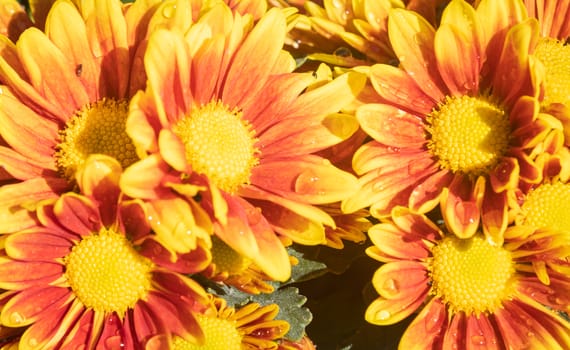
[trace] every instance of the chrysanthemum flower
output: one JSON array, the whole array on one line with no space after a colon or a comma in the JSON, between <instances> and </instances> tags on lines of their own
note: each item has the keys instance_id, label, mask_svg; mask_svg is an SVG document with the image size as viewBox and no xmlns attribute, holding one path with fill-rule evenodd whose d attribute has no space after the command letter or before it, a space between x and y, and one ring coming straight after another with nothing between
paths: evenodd
<instances>
[{"instance_id":1,"label":"chrysanthemum flower","mask_svg":"<svg viewBox=\"0 0 570 350\"><path fill-rule=\"evenodd\" d=\"M570 233L547 231L526 231L509 227L505 232L503 245L492 245L480 232L467 239L460 239L454 234L445 233L423 215L413 213L408 209L398 207L393 210L392 218L371 228L369 235L374 245L367 250L367 254L378 261L385 262L375 273L372 282L380 296L368 306L365 317L368 322L379 325L393 324L419 311L401 338L399 349L467 349L474 348L497 349L567 349L570 345L570 323L559 315L558 311L567 311L570 305L570 280L567 274L559 273L543 262L566 256L570 253ZM535 265L549 277L548 285L539 279Z\"/></svg>"},{"instance_id":2,"label":"chrysanthemum flower","mask_svg":"<svg viewBox=\"0 0 570 350\"><path fill-rule=\"evenodd\" d=\"M541 36L533 53L544 66L545 72L544 98L541 104L543 110L555 116L564 123L565 145L570 146L570 47L567 42L570 35L570 3L566 1L546 0L539 1L533 0L524 0L530 17L538 18Z\"/></svg>"},{"instance_id":3,"label":"chrysanthemum flower","mask_svg":"<svg viewBox=\"0 0 570 350\"><path fill-rule=\"evenodd\" d=\"M555 118L538 112L541 75L528 53L537 35L535 22L531 20L512 25L525 17L522 3L514 0L505 2L482 1L476 10L462 0L454 0L444 10L440 26L436 31L425 19L410 11L396 9L391 12L389 23L390 40L400 61L400 68L380 64L370 67L370 78L378 95L377 102L361 106L356 113L362 128L374 139L356 151L353 161L354 170L360 175L361 190L345 202L343 208L348 212L371 205L371 215L378 217L387 216L395 205L404 205L425 213L441 203L441 211L450 229L463 238L471 237L477 231L481 218L484 232L499 244L507 222L507 193L521 183L538 183L541 179L541 173L534 161L536 154L545 150L544 140L555 128L561 133L561 125Z\"/></svg>"},{"instance_id":4,"label":"chrysanthemum flower","mask_svg":"<svg viewBox=\"0 0 570 350\"><path fill-rule=\"evenodd\" d=\"M45 33L34 27L27 29L15 44L5 41L0 60L0 80L8 87L2 87L0 95L0 134L8 146L0 146L0 164L15 179L15 183L0 188L0 232L13 232L33 224L29 210L40 200L56 197L60 193L73 189L75 172L89 154L100 153L116 157L124 168L138 160L134 146L125 131L129 97L136 91L144 87L145 79L141 56L149 18L155 8L156 1L139 1L125 8L119 0L94 1L92 7L81 13L70 1L58 1L53 6L47 20Z\"/></svg>"},{"instance_id":5,"label":"chrysanthemum flower","mask_svg":"<svg viewBox=\"0 0 570 350\"><path fill-rule=\"evenodd\" d=\"M308 336L304 336L300 339L302 340L296 341L284 340L280 342L278 350L316 350L316 347Z\"/></svg>"},{"instance_id":6,"label":"chrysanthemum flower","mask_svg":"<svg viewBox=\"0 0 570 350\"><path fill-rule=\"evenodd\" d=\"M227 6L219 4L203 14L188 30L156 30L149 39L145 65L149 79L147 90L134 96L127 125L128 134L132 137L142 160L127 168L121 180L121 187L130 197L143 199L152 208L163 198L175 194L180 198L196 203L206 210L213 221L215 234L230 247L253 262L273 279L284 280L290 276L290 261L279 235L303 244L325 243L325 225L335 227L330 215L315 206L342 200L357 189L357 180L353 175L340 170L315 153L340 142L352 135L359 126L353 117L335 113L352 101L365 82L361 74L346 74L326 84L312 85L315 79L311 74L291 73L294 68L292 57L282 50L286 29L285 18L279 9L272 9L252 27L251 16L233 15ZM170 218L172 211L165 207L160 218L150 223L158 230L172 224L172 232L177 229L178 221ZM187 252L191 247L163 232L162 236L174 252ZM180 217L187 217L193 214L179 211ZM176 6L177 11L184 7L184 1Z\"/></svg>"},{"instance_id":7,"label":"chrysanthemum flower","mask_svg":"<svg viewBox=\"0 0 570 350\"><path fill-rule=\"evenodd\" d=\"M135 201L122 201L118 186L121 169L119 163L113 158L97 155L88 159L77 171L77 182L84 196L70 192L37 207L38 225L7 236L5 244L5 255L0 258L0 287L5 291L0 297L8 300L1 309L0 322L7 327L27 327L20 340L20 348L31 349L78 348L95 349L141 349L151 336L158 334L169 336L173 334L192 342L200 342L203 334L193 312L201 313L208 304L207 295L200 285L176 270L182 270L186 273L197 273L208 265L206 252L195 251L193 259L179 259L179 265L172 264L166 249L158 249L145 218L143 207Z\"/></svg>"},{"instance_id":8,"label":"chrysanthemum flower","mask_svg":"<svg viewBox=\"0 0 570 350\"><path fill-rule=\"evenodd\" d=\"M278 341L282 339L289 330L289 324L283 320L274 320L280 310L277 304L262 306L254 302L238 308L228 307L224 299L210 295L211 307L203 313L196 314L198 322L204 333L204 345L197 345L180 337L174 337L171 343L165 336L157 336L152 339L147 347L155 349L188 350L278 350Z\"/></svg>"}]
</instances>

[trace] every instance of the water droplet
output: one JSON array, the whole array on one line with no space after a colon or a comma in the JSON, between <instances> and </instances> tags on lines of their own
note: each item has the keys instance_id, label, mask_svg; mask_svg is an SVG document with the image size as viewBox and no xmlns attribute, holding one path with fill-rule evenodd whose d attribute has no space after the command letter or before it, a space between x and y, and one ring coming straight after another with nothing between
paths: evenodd
<instances>
[{"instance_id":1,"label":"water droplet","mask_svg":"<svg viewBox=\"0 0 570 350\"><path fill-rule=\"evenodd\" d=\"M385 190L385 187L383 183L381 182L377 182L373 184L372 189L373 192L381 192Z\"/></svg>"},{"instance_id":2,"label":"water droplet","mask_svg":"<svg viewBox=\"0 0 570 350\"><path fill-rule=\"evenodd\" d=\"M28 341L28 345L31 347L36 347L38 344L38 340L34 338L30 338Z\"/></svg>"},{"instance_id":3,"label":"water droplet","mask_svg":"<svg viewBox=\"0 0 570 350\"><path fill-rule=\"evenodd\" d=\"M399 287L398 282L394 279L390 278L385 280L382 286L382 290L383 294L387 294L386 297L388 297L396 295L399 293Z\"/></svg>"},{"instance_id":4,"label":"water droplet","mask_svg":"<svg viewBox=\"0 0 570 350\"><path fill-rule=\"evenodd\" d=\"M480 335L476 335L471 337L471 341L473 345L477 345L482 346L486 345L486 340L484 336Z\"/></svg>"},{"instance_id":5,"label":"water droplet","mask_svg":"<svg viewBox=\"0 0 570 350\"><path fill-rule=\"evenodd\" d=\"M170 6L165 6L162 11L162 15L166 18L168 19L172 17L176 9L176 5L172 5Z\"/></svg>"},{"instance_id":6,"label":"water droplet","mask_svg":"<svg viewBox=\"0 0 570 350\"><path fill-rule=\"evenodd\" d=\"M17 312L15 312L10 315L10 322L17 325L22 323L27 319L23 315Z\"/></svg>"},{"instance_id":7,"label":"water droplet","mask_svg":"<svg viewBox=\"0 0 570 350\"><path fill-rule=\"evenodd\" d=\"M391 313L390 312L386 310L381 310L383 311L378 312L377 317L378 320L386 320L391 317Z\"/></svg>"}]
</instances>

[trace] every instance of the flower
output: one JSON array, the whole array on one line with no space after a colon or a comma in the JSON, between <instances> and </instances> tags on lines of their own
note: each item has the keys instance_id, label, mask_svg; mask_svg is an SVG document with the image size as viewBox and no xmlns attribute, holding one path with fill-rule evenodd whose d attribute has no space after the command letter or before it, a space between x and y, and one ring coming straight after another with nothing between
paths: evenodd
<instances>
[{"instance_id":1,"label":"flower","mask_svg":"<svg viewBox=\"0 0 570 350\"><path fill-rule=\"evenodd\" d=\"M144 63L149 77L147 89L133 97L127 129L136 146L141 159L126 170L121 180L121 188L127 195L144 200L159 216L150 223L165 244L175 252L186 252L193 249L193 240L183 241L173 235L188 236L180 220L171 219L170 201L185 200L188 208L205 210L212 221L215 235L238 253L251 260L271 278L283 281L290 277L290 261L280 236L305 244L325 243L325 225L334 227L334 221L328 214L314 206L339 201L356 190L357 181L354 176L335 167L327 160L314 153L338 143L351 136L359 127L353 117L335 113L352 101L364 83L364 76L356 73L345 74L327 84L311 85L315 78L310 74L293 74L294 65L291 56L282 51L286 28L284 15L277 9L270 10L255 25L251 25L251 17L232 14L228 7L220 2L207 11L188 28L155 31L150 37ZM189 209L177 212L182 219L195 215ZM176 11L183 11L183 2L176 5Z\"/></svg>"},{"instance_id":2,"label":"flower","mask_svg":"<svg viewBox=\"0 0 570 350\"><path fill-rule=\"evenodd\" d=\"M570 147L570 67L570 46L567 45L567 41L570 36L570 4L566 2L546 0L546 1L525 0L525 4L530 16L538 19L541 36L533 52L534 57L538 59L544 67L545 73L544 96L541 105L543 111L556 117L564 124L565 145Z\"/></svg>"},{"instance_id":3,"label":"flower","mask_svg":"<svg viewBox=\"0 0 570 350\"><path fill-rule=\"evenodd\" d=\"M500 245L507 222L507 194L523 183L539 183L541 179L540 165L533 162L537 155L547 149L546 140L551 133L561 132L561 125L555 118L538 112L541 75L528 54L536 34L536 22L524 19L522 4L516 1L502 2L484 1L475 9L462 0L454 0L444 10L440 26L436 31L425 19L410 11L396 9L391 12L388 28L391 42L400 61L400 68L380 64L370 67L370 78L377 93L377 102L364 105L357 110L356 115L362 128L374 139L357 150L353 159L354 170L360 175L361 190L343 202L343 209L348 212L371 205L371 215L378 217L387 216L395 205L405 205L424 213L439 205L449 229L464 238L474 235L482 221L485 234Z\"/></svg>"},{"instance_id":4,"label":"flower","mask_svg":"<svg viewBox=\"0 0 570 350\"><path fill-rule=\"evenodd\" d=\"M369 235L374 245L367 250L367 254L378 261L385 262L375 273L372 282L380 296L367 307L365 318L368 322L379 325L393 324L407 317L417 310L418 314L402 336L399 347L403 349L444 349L477 347L519 349L525 348L564 349L570 346L570 325L557 311L568 311L570 280L568 274L562 274L544 262L569 255L569 232L520 230L517 226L506 229L504 245L493 245L479 232L466 240L441 230L424 215L416 214L403 207L395 207L391 219L371 227ZM549 277L548 283L543 283L535 270L535 264Z\"/></svg>"},{"instance_id":5,"label":"flower","mask_svg":"<svg viewBox=\"0 0 570 350\"><path fill-rule=\"evenodd\" d=\"M208 265L207 254L197 251L191 256L180 257L178 264L162 264L166 250L157 250L141 205L135 201L122 201L118 187L118 180L121 171L119 163L114 158L98 155L89 158L77 171L77 183L84 195L68 192L56 199L45 202L37 208L38 225L5 236L5 252L0 259L0 288L5 290L0 297L7 301L0 312L0 322L6 327L27 327L20 339L20 347L32 349L79 347L103 349L116 349L123 346L129 349L140 349L151 336L156 334L173 335L195 342L201 341L203 335L194 313L203 312L208 302L205 292L200 285L176 270L192 273L199 272Z\"/></svg>"},{"instance_id":6,"label":"flower","mask_svg":"<svg viewBox=\"0 0 570 350\"><path fill-rule=\"evenodd\" d=\"M139 57L149 18L156 8L153 1L139 1L125 8L119 0L103 0L79 10L69 1L57 1L48 15L45 33L34 27L25 30L16 43L6 42L0 58L0 80L4 82L0 96L0 134L5 142L0 148L0 160L4 169L16 181L0 188L0 232L14 232L33 225L31 212L38 201L53 198L74 188L74 173L88 155L96 153L106 154L119 159L123 168L138 160L134 147L125 130L129 99L133 93L145 85L145 74Z\"/></svg>"},{"instance_id":7,"label":"flower","mask_svg":"<svg viewBox=\"0 0 570 350\"><path fill-rule=\"evenodd\" d=\"M203 313L197 315L198 321L204 332L205 341L203 345L198 345L176 336L170 344L164 336L153 337L147 348L160 349L185 350L262 350L277 349L278 345L277 341L281 340L289 330L289 325L285 320L274 320L280 309L275 303L263 306L254 302L238 308L228 307L225 300L214 296L210 295L211 307Z\"/></svg>"}]
</instances>

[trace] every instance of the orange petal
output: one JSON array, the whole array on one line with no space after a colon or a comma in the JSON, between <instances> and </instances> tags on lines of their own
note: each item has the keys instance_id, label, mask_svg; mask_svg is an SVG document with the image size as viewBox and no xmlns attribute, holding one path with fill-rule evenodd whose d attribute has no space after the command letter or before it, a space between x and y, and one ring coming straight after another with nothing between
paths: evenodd
<instances>
[{"instance_id":1,"label":"orange petal","mask_svg":"<svg viewBox=\"0 0 570 350\"><path fill-rule=\"evenodd\" d=\"M485 58L481 42L484 33L480 25L475 11L471 5L465 2L456 1L449 4L443 13L440 26L435 35L435 51L438 62L438 68L452 96L470 95L479 93L479 76Z\"/></svg>"},{"instance_id":2,"label":"orange petal","mask_svg":"<svg viewBox=\"0 0 570 350\"><path fill-rule=\"evenodd\" d=\"M382 262L397 260L423 260L430 255L429 246L421 239L419 235L411 235L402 231L393 225L388 223L375 225L369 229L368 234L373 244L378 248L379 254L372 250L375 256L371 256L374 258L380 258Z\"/></svg>"},{"instance_id":3,"label":"orange petal","mask_svg":"<svg viewBox=\"0 0 570 350\"><path fill-rule=\"evenodd\" d=\"M289 199L312 204L324 204L342 200L355 192L358 188L358 182L354 176L335 167L329 161L315 155L308 155L303 157L267 159L253 169L250 180L253 185L277 194Z\"/></svg>"},{"instance_id":4,"label":"orange petal","mask_svg":"<svg viewBox=\"0 0 570 350\"><path fill-rule=\"evenodd\" d=\"M168 129L161 129L159 136L159 143L160 153L165 162L166 162L177 171L190 173L190 171L186 157L185 145L175 133Z\"/></svg>"},{"instance_id":5,"label":"orange petal","mask_svg":"<svg viewBox=\"0 0 570 350\"><path fill-rule=\"evenodd\" d=\"M50 161L51 164L40 163L21 155L10 148L0 146L0 164L2 164L2 168L8 172L13 177L19 180L27 180L44 176L47 174L52 175L49 177L58 177L58 172L47 170L53 166L53 160Z\"/></svg>"},{"instance_id":6,"label":"orange petal","mask_svg":"<svg viewBox=\"0 0 570 350\"><path fill-rule=\"evenodd\" d=\"M400 148L407 148L420 149L426 142L425 129L420 118L389 105L381 104L366 104L357 109L356 116L363 130L376 141L384 145Z\"/></svg>"},{"instance_id":7,"label":"orange petal","mask_svg":"<svg viewBox=\"0 0 570 350\"><path fill-rule=\"evenodd\" d=\"M367 322L377 325L390 325L398 322L409 316L421 306L428 294L427 292L428 288L425 288L425 290L419 293L415 293L402 299L395 299L391 300L380 298L373 301L368 307L365 313L365 318Z\"/></svg>"},{"instance_id":8,"label":"orange petal","mask_svg":"<svg viewBox=\"0 0 570 350\"><path fill-rule=\"evenodd\" d=\"M168 31L159 29L151 34L145 56L145 66L148 77L148 91L152 94L153 100L160 123L164 126L170 125L171 122L178 120L184 115L192 104L190 73L190 64L191 60L188 53L187 45L182 36L182 34L176 31Z\"/></svg>"},{"instance_id":9,"label":"orange petal","mask_svg":"<svg viewBox=\"0 0 570 350\"><path fill-rule=\"evenodd\" d=\"M33 287L39 285L44 285L46 286L60 278L64 271L64 266L58 263L37 262L23 261L25 262L15 261L9 258L1 257L0 260L0 287L4 289L14 289L18 290Z\"/></svg>"},{"instance_id":10,"label":"orange petal","mask_svg":"<svg viewBox=\"0 0 570 350\"><path fill-rule=\"evenodd\" d=\"M326 244L325 226L322 223L316 222L274 203L267 202L258 204L262 209L263 214L270 224L273 229L280 234L290 238L295 242L305 245L311 245Z\"/></svg>"},{"instance_id":11,"label":"orange petal","mask_svg":"<svg viewBox=\"0 0 570 350\"><path fill-rule=\"evenodd\" d=\"M225 198L228 205L228 218L227 225L222 226L217 224L216 235L232 248L241 254L253 260L259 268L272 278L279 281L285 281L290 277L291 271L291 267L288 254L283 245L267 221L257 209L240 197L231 197L226 195Z\"/></svg>"},{"instance_id":12,"label":"orange petal","mask_svg":"<svg viewBox=\"0 0 570 350\"><path fill-rule=\"evenodd\" d=\"M156 198L160 198L162 192L171 192L162 187L171 168L167 164L158 154L153 154L133 164L127 168L121 176L120 181L120 187L123 192L131 197L147 199Z\"/></svg>"},{"instance_id":13,"label":"orange petal","mask_svg":"<svg viewBox=\"0 0 570 350\"><path fill-rule=\"evenodd\" d=\"M30 28L21 35L17 43L18 53L26 70L29 75L30 82L39 93L47 100L59 108L59 114L64 122L70 118L74 112L80 109L90 102L86 91L76 74L76 67L42 32L35 28Z\"/></svg>"},{"instance_id":14,"label":"orange petal","mask_svg":"<svg viewBox=\"0 0 570 350\"><path fill-rule=\"evenodd\" d=\"M417 115L428 115L436 105L438 101L418 87L417 83L402 69L390 65L376 64L371 67L370 72L370 80L376 92L383 98L400 109L408 111Z\"/></svg>"},{"instance_id":15,"label":"orange petal","mask_svg":"<svg viewBox=\"0 0 570 350\"><path fill-rule=\"evenodd\" d=\"M486 238L498 246L502 246L504 233L506 230L508 222L508 214L507 197L506 193L495 193L487 186L482 204L481 215L483 230Z\"/></svg>"},{"instance_id":16,"label":"orange petal","mask_svg":"<svg viewBox=\"0 0 570 350\"><path fill-rule=\"evenodd\" d=\"M266 81L273 66L279 55L284 43L286 32L286 22L283 13L278 9L272 9L264 16L258 22L242 43L234 57L232 62L226 74L226 78L222 93L222 100L232 108L237 106L248 105ZM265 62L260 66L258 62ZM265 40L270 37L273 40Z\"/></svg>"},{"instance_id":17,"label":"orange petal","mask_svg":"<svg viewBox=\"0 0 570 350\"><path fill-rule=\"evenodd\" d=\"M372 282L376 290L381 297L388 300L396 300L425 297L429 288L429 281L428 272L424 264L414 261L396 261L382 265L375 273L372 279Z\"/></svg>"},{"instance_id":18,"label":"orange petal","mask_svg":"<svg viewBox=\"0 0 570 350\"><path fill-rule=\"evenodd\" d=\"M388 23L388 30L392 46L401 65L408 75L412 76L418 87L435 101L442 101L444 96L447 95L447 89L438 72L437 67L434 48L434 39L435 31L429 22L419 15L413 12L402 9L395 9L390 12Z\"/></svg>"},{"instance_id":19,"label":"orange petal","mask_svg":"<svg viewBox=\"0 0 570 350\"><path fill-rule=\"evenodd\" d=\"M492 324L486 315L483 314L479 316L471 315L466 317L466 326L465 341L466 349L471 350L498 350L502 348L500 341L502 337L496 326Z\"/></svg>"},{"instance_id":20,"label":"orange petal","mask_svg":"<svg viewBox=\"0 0 570 350\"><path fill-rule=\"evenodd\" d=\"M48 231L44 232L40 230L35 230L32 232L20 232L10 235L6 241L6 252L11 258L24 261L39 261L56 263L61 258L69 254L74 243L63 237L55 234Z\"/></svg>"},{"instance_id":21,"label":"orange petal","mask_svg":"<svg viewBox=\"0 0 570 350\"><path fill-rule=\"evenodd\" d=\"M8 301L2 310L1 319L2 324L9 327L22 327L33 323L65 305L71 294L69 288L54 287L46 285L26 289L17 294Z\"/></svg>"},{"instance_id":22,"label":"orange petal","mask_svg":"<svg viewBox=\"0 0 570 350\"><path fill-rule=\"evenodd\" d=\"M98 233L103 226L98 208L98 204L86 197L70 192L60 197L56 202L54 206L54 212L61 225L70 231L83 236L95 233Z\"/></svg>"},{"instance_id":23,"label":"orange petal","mask_svg":"<svg viewBox=\"0 0 570 350\"><path fill-rule=\"evenodd\" d=\"M47 18L46 25L46 34L51 40L71 62L75 68L75 73L84 86L90 101L97 101L100 97L99 84L101 72L101 67L96 63L95 59L91 53L85 22L81 16L76 6L70 2L61 1L55 3Z\"/></svg>"},{"instance_id":24,"label":"orange petal","mask_svg":"<svg viewBox=\"0 0 570 350\"><path fill-rule=\"evenodd\" d=\"M477 231L479 226L481 201L485 187L485 178L479 177L475 183L465 176L456 176L450 184L446 194L443 194L441 202L442 214L449 230L461 238L468 238L474 235Z\"/></svg>"},{"instance_id":25,"label":"orange petal","mask_svg":"<svg viewBox=\"0 0 570 350\"><path fill-rule=\"evenodd\" d=\"M413 350L425 350L438 349L442 348L442 335L445 331L447 327L448 317L445 305L439 299L433 298L425 305L423 309L408 327L401 338L399 345L400 349Z\"/></svg>"},{"instance_id":26,"label":"orange petal","mask_svg":"<svg viewBox=\"0 0 570 350\"><path fill-rule=\"evenodd\" d=\"M420 213L426 213L432 210L440 201L444 188L448 187L453 179L454 175L451 171L445 170L439 170L427 178L413 189L409 199L409 207L414 210Z\"/></svg>"}]
</instances>

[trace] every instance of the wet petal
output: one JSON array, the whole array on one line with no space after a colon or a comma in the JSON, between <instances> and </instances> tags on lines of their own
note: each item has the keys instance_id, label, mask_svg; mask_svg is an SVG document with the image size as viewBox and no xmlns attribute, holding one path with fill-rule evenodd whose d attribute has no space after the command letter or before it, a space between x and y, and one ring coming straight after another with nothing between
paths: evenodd
<instances>
[{"instance_id":1,"label":"wet petal","mask_svg":"<svg viewBox=\"0 0 570 350\"><path fill-rule=\"evenodd\" d=\"M54 207L54 212L58 219L61 225L70 231L82 235L87 235L93 233L98 233L103 226L97 204L96 204L88 198L74 193L67 193L59 198Z\"/></svg>"},{"instance_id":2,"label":"wet petal","mask_svg":"<svg viewBox=\"0 0 570 350\"><path fill-rule=\"evenodd\" d=\"M449 229L460 238L469 238L475 234L479 226L481 201L484 193L485 185L484 177L479 177L475 184L465 176L456 176L449 186L449 190L442 197L441 206L442 210L442 214Z\"/></svg>"},{"instance_id":3,"label":"wet petal","mask_svg":"<svg viewBox=\"0 0 570 350\"><path fill-rule=\"evenodd\" d=\"M26 289L17 294L9 300L2 310L1 317L1 321L3 325L11 327L22 327L33 323L66 304L71 296L71 294L68 288L45 286L40 286Z\"/></svg>"},{"instance_id":4,"label":"wet petal","mask_svg":"<svg viewBox=\"0 0 570 350\"><path fill-rule=\"evenodd\" d=\"M20 232L10 235L6 242L6 252L11 258L26 261L32 261L55 262L68 254L71 250L74 243L59 235L53 234L49 232L43 232L35 229L33 232Z\"/></svg>"},{"instance_id":5,"label":"wet petal","mask_svg":"<svg viewBox=\"0 0 570 350\"><path fill-rule=\"evenodd\" d=\"M428 272L423 264L413 261L399 261L387 263L381 266L375 273L372 279L372 282L377 292L384 298L390 300L407 299L426 294L429 287L428 280L429 282Z\"/></svg>"},{"instance_id":6,"label":"wet petal","mask_svg":"<svg viewBox=\"0 0 570 350\"><path fill-rule=\"evenodd\" d=\"M4 289L24 289L39 285L47 285L55 281L61 277L64 271L64 266L58 263L37 262L25 261L24 262L16 261L6 258L0 258L0 287Z\"/></svg>"},{"instance_id":7,"label":"wet petal","mask_svg":"<svg viewBox=\"0 0 570 350\"><path fill-rule=\"evenodd\" d=\"M447 328L448 317L445 305L438 299L434 299L430 300L420 313L416 317L408 327L401 338L399 345L401 349L420 350L429 350L442 348L442 335Z\"/></svg>"}]
</instances>

